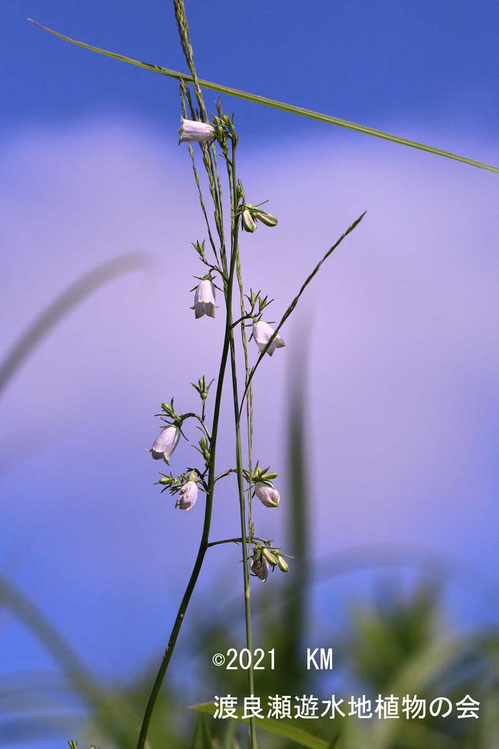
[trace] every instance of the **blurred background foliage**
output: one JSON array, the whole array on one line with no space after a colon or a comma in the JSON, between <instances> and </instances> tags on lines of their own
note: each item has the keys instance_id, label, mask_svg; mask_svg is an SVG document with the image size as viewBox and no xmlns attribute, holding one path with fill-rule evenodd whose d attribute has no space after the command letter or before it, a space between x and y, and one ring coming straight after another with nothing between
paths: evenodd
<instances>
[{"instance_id":1,"label":"blurred background foliage","mask_svg":"<svg viewBox=\"0 0 499 749\"><path fill-rule=\"evenodd\" d=\"M288 429L288 499L282 506L287 515L288 532L284 549L294 555L288 576L275 575L264 585L257 580L253 586L255 639L259 648L276 650L276 669L257 672L257 695L286 694L344 698L347 706L350 696L413 695L430 700L443 695L456 702L468 694L480 701L480 720L458 720L454 713L447 718L383 720L331 719L279 721L279 725L260 724L259 745L273 749L299 745L328 749L423 749L499 749L499 639L497 631L456 631L446 616L444 597L446 582L444 574L421 565L410 585L403 581L396 563L386 572L379 572L379 560L364 554L362 565L373 570L371 591L357 590L346 607L330 593L333 577L351 572L360 561L354 552L349 560L333 555L322 564L312 558L308 524L313 498L308 496L305 409L306 351L298 351L291 365ZM53 746L134 748L143 711L157 664L148 664L127 684L103 684L91 674L48 616L5 578L0 578L1 606L31 632L54 659L58 672L43 673L27 671L19 653L19 672L0 683L0 744L14 746ZM211 663L211 655L240 640L240 591L235 591L228 597L223 587L196 595L182 632L177 657L185 676L181 690L172 680L166 682L154 716L148 743L151 748L233 749L245 746L245 725L235 720L213 720L210 716L190 710L189 684L201 684L209 702L216 695L245 696L246 672L217 669ZM103 284L144 264L138 257L125 256L94 270L65 292L37 318L0 365L3 387L56 323ZM311 634L325 646L333 646L338 663L331 674L305 670L305 650L311 643ZM311 621L311 600L318 594L321 598L321 621ZM331 505L335 512L342 512L332 496Z\"/></svg>"}]
</instances>

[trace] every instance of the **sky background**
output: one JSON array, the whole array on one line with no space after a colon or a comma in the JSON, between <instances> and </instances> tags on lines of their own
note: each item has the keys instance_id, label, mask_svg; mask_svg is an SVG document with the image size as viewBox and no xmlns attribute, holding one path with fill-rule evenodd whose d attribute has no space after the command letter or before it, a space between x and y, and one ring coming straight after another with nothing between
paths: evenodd
<instances>
[{"instance_id":1,"label":"sky background","mask_svg":"<svg viewBox=\"0 0 499 749\"><path fill-rule=\"evenodd\" d=\"M2 524L0 568L53 619L91 666L108 677L124 677L159 652L194 557L202 522L202 505L184 515L154 485L158 469L145 452L158 432L153 415L172 394L185 411L195 404L189 382L216 371L224 320L194 320L189 291L199 270L189 243L203 237L186 149L177 148L178 92L174 81L72 47L25 23L27 15L68 35L141 59L184 71L169 2L4 2L1 7L0 231L3 265L0 300L0 350L4 352L54 295L94 265L128 251L149 253L150 266L106 287L64 321L23 368L0 403ZM287 381L303 344L309 349L308 416L314 558L387 549L411 559L445 559L455 572L448 610L460 626L497 621L497 494L499 327L497 238L499 183L497 175L254 105L226 99L241 136L239 164L249 201L267 200L280 225L245 237L243 250L248 282L277 298L270 320L278 318L319 256L364 209L368 217L329 262L282 334L288 345L262 364L257 390L255 455L284 475ZM493 2L392 2L238 3L187 3L199 76L417 139L497 166L499 6ZM2 615L3 677L50 663L14 618ZM229 588L239 585L240 571L233 548L214 549L202 579L205 586L224 576ZM239 521L231 492L216 502L215 533L232 535ZM285 483L280 514L257 507L257 526L275 538L284 536ZM336 586L337 597L355 598L366 582L354 574ZM171 465L180 472L193 456L182 443ZM219 466L233 462L228 440L223 436ZM321 592L314 605L327 617Z\"/></svg>"}]
</instances>

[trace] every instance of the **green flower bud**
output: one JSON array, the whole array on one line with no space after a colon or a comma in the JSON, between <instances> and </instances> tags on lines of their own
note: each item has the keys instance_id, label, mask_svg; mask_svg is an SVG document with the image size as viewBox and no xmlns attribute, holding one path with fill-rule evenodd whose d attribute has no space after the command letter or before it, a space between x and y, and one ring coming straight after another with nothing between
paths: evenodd
<instances>
[{"instance_id":1,"label":"green flower bud","mask_svg":"<svg viewBox=\"0 0 499 749\"><path fill-rule=\"evenodd\" d=\"M242 228L246 231L252 233L256 230L257 226L254 220L250 211L246 207L242 213Z\"/></svg>"},{"instance_id":2,"label":"green flower bud","mask_svg":"<svg viewBox=\"0 0 499 749\"><path fill-rule=\"evenodd\" d=\"M265 482L266 481L271 481L277 478L278 474L274 472L268 472L270 473L265 473L260 476L261 480Z\"/></svg>"},{"instance_id":3,"label":"green flower bud","mask_svg":"<svg viewBox=\"0 0 499 749\"><path fill-rule=\"evenodd\" d=\"M266 559L272 566L276 566L278 563L278 557L269 549L265 547L261 550L263 555Z\"/></svg>"},{"instance_id":4,"label":"green flower bud","mask_svg":"<svg viewBox=\"0 0 499 749\"><path fill-rule=\"evenodd\" d=\"M282 572L288 572L289 568L288 564L284 558L280 555L277 555L277 564L279 568Z\"/></svg>"},{"instance_id":5,"label":"green flower bud","mask_svg":"<svg viewBox=\"0 0 499 749\"><path fill-rule=\"evenodd\" d=\"M260 221L265 225L269 227L273 227L277 225L278 221L276 217L272 216L272 215L262 211L259 211L255 214L255 218Z\"/></svg>"}]
</instances>

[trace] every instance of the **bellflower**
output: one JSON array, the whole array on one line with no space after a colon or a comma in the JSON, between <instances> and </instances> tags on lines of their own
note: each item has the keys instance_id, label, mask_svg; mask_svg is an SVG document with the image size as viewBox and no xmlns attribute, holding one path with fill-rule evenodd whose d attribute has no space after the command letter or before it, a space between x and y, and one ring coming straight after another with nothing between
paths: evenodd
<instances>
[{"instance_id":1,"label":"bellflower","mask_svg":"<svg viewBox=\"0 0 499 749\"><path fill-rule=\"evenodd\" d=\"M253 324L253 336L260 352L264 351L263 350L274 333L274 329L270 325L262 321L260 321ZM272 356L276 348L284 347L285 343L279 335L277 335L267 350L267 353Z\"/></svg>"},{"instance_id":2,"label":"bellflower","mask_svg":"<svg viewBox=\"0 0 499 749\"><path fill-rule=\"evenodd\" d=\"M215 292L214 285L211 280L205 279L200 282L195 291L194 304L192 308L195 312L195 318L197 319L201 317L205 314L210 317L215 317L215 311L216 307L215 302Z\"/></svg>"},{"instance_id":3,"label":"bellflower","mask_svg":"<svg viewBox=\"0 0 499 749\"><path fill-rule=\"evenodd\" d=\"M215 135L214 127L211 124L199 121L186 119L182 117L181 120L181 126L178 131L180 137L179 144L186 142L199 142L204 143L214 139Z\"/></svg>"},{"instance_id":4,"label":"bellflower","mask_svg":"<svg viewBox=\"0 0 499 749\"><path fill-rule=\"evenodd\" d=\"M255 494L265 507L278 507L280 499L279 493L271 483L259 482L255 484Z\"/></svg>"},{"instance_id":5,"label":"bellflower","mask_svg":"<svg viewBox=\"0 0 499 749\"><path fill-rule=\"evenodd\" d=\"M255 549L252 558L250 566L251 570L255 576L259 577L264 583L267 580L269 572L269 565L267 561L263 555L260 549Z\"/></svg>"},{"instance_id":6,"label":"bellflower","mask_svg":"<svg viewBox=\"0 0 499 749\"><path fill-rule=\"evenodd\" d=\"M151 449L152 457L155 459L164 459L167 464L169 464L169 460L175 449L179 441L181 433L179 428L173 425L169 425L161 431Z\"/></svg>"},{"instance_id":7,"label":"bellflower","mask_svg":"<svg viewBox=\"0 0 499 749\"><path fill-rule=\"evenodd\" d=\"M190 511L195 505L198 498L198 488L196 482L191 479L184 484L180 490L176 505L180 510Z\"/></svg>"}]
</instances>

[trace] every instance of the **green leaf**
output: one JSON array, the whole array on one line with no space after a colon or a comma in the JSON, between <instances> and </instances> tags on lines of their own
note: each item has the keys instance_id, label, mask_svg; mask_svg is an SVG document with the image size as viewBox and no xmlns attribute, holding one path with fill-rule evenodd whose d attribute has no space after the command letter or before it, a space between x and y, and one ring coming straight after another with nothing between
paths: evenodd
<instances>
[{"instance_id":1,"label":"green leaf","mask_svg":"<svg viewBox=\"0 0 499 749\"><path fill-rule=\"evenodd\" d=\"M197 717L194 736L193 749L213 749L214 744L207 721L203 714L199 714Z\"/></svg>"},{"instance_id":2,"label":"green leaf","mask_svg":"<svg viewBox=\"0 0 499 749\"><path fill-rule=\"evenodd\" d=\"M272 99L201 79L198 79L198 84L203 88L308 118L331 124L416 149L454 160L499 174L499 168L462 156L367 126L352 122ZM193 82L192 76L185 74L153 64L140 61L90 45L66 36L42 25L29 17L27 20L44 30L64 40L81 47L136 66L179 80L187 82Z\"/></svg>"},{"instance_id":3,"label":"green leaf","mask_svg":"<svg viewBox=\"0 0 499 749\"><path fill-rule=\"evenodd\" d=\"M146 256L142 253L132 253L121 255L94 268L74 282L51 301L45 309L41 311L11 348L3 360L0 360L0 394L16 372L32 352L53 329L60 322L75 308L84 301L93 293L109 282L129 272L146 267Z\"/></svg>"},{"instance_id":4,"label":"green leaf","mask_svg":"<svg viewBox=\"0 0 499 749\"><path fill-rule=\"evenodd\" d=\"M328 749L329 743L323 739L315 736L300 728L290 723L278 720L267 718L257 719L257 728L290 740L301 746L307 747L310 749ZM192 706L188 708L203 713L213 715L215 711L215 707L214 703L204 703ZM236 711L238 716L237 720L244 723L249 722L240 717L241 711Z\"/></svg>"}]
</instances>

